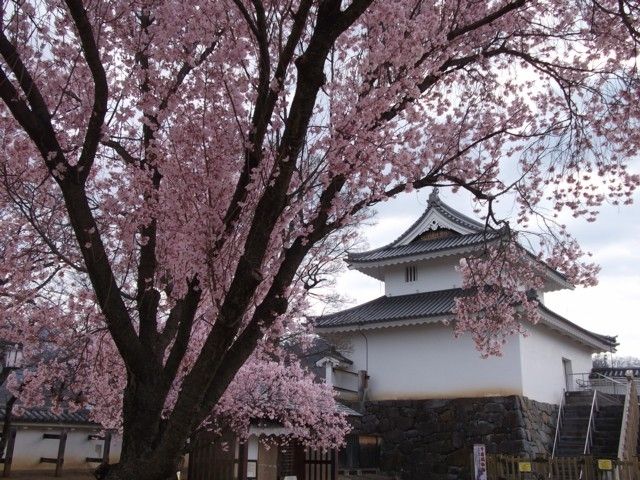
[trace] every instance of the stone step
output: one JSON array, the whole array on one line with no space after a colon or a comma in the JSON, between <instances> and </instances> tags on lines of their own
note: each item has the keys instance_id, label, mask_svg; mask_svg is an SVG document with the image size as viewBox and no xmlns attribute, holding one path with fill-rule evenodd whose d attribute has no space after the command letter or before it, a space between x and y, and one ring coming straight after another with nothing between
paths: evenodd
<instances>
[{"instance_id":1,"label":"stone step","mask_svg":"<svg viewBox=\"0 0 640 480\"><path fill-rule=\"evenodd\" d=\"M557 456L561 457L578 456L583 454L584 448L585 447L558 447L556 454Z\"/></svg>"},{"instance_id":2,"label":"stone step","mask_svg":"<svg viewBox=\"0 0 640 480\"><path fill-rule=\"evenodd\" d=\"M572 417L584 417L589 418L591 413L591 407L583 406L572 406L574 407L564 409L563 418ZM621 419L623 414L622 409L606 409L602 408L599 410L595 410L594 415L598 418L602 418Z\"/></svg>"},{"instance_id":3,"label":"stone step","mask_svg":"<svg viewBox=\"0 0 640 480\"><path fill-rule=\"evenodd\" d=\"M584 438L580 439L581 438L565 438L558 442L559 447L573 448L571 449L577 448L581 451L585 450L584 449L584 445L585 441Z\"/></svg>"},{"instance_id":4,"label":"stone step","mask_svg":"<svg viewBox=\"0 0 640 480\"><path fill-rule=\"evenodd\" d=\"M563 418L562 424L563 428L566 425L587 425L589 420L589 417L581 416L569 416Z\"/></svg>"},{"instance_id":5,"label":"stone step","mask_svg":"<svg viewBox=\"0 0 640 480\"><path fill-rule=\"evenodd\" d=\"M609 426L613 427L615 426L619 427L621 425L622 421L622 417L603 417L599 415L595 418L595 421L596 425Z\"/></svg>"},{"instance_id":6,"label":"stone step","mask_svg":"<svg viewBox=\"0 0 640 480\"><path fill-rule=\"evenodd\" d=\"M585 406L573 405L571 406L565 406L563 414L566 416L582 416L589 417L591 409L590 406Z\"/></svg>"},{"instance_id":7,"label":"stone step","mask_svg":"<svg viewBox=\"0 0 640 480\"><path fill-rule=\"evenodd\" d=\"M615 445L616 447L619 443L619 437L615 436L616 437L598 437L596 436L593 440L593 445L611 446Z\"/></svg>"}]
</instances>

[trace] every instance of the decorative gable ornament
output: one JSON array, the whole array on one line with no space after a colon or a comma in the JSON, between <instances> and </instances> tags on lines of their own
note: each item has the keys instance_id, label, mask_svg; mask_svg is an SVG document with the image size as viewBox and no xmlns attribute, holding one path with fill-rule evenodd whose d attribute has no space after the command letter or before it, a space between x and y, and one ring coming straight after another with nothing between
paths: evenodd
<instances>
[{"instance_id":1,"label":"decorative gable ornament","mask_svg":"<svg viewBox=\"0 0 640 480\"><path fill-rule=\"evenodd\" d=\"M461 235L476 233L480 232L484 230L484 225L470 218L451 208L442 202L438 194L438 189L435 187L428 197L428 203L427 208L421 217L405 232L387 247L394 247L408 244L412 242L428 231L449 230Z\"/></svg>"}]
</instances>

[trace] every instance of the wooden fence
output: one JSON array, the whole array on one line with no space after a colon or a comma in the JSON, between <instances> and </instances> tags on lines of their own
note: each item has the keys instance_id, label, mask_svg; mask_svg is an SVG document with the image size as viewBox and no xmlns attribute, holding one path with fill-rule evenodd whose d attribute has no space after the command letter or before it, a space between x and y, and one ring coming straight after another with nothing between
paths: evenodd
<instances>
[{"instance_id":1,"label":"wooden fence","mask_svg":"<svg viewBox=\"0 0 640 480\"><path fill-rule=\"evenodd\" d=\"M622 461L598 458L593 456L565 457L550 459L540 459L534 460L527 458L522 458L503 455L487 455L487 472L489 480L640 480L640 463L637 457L627 461Z\"/></svg>"}]
</instances>

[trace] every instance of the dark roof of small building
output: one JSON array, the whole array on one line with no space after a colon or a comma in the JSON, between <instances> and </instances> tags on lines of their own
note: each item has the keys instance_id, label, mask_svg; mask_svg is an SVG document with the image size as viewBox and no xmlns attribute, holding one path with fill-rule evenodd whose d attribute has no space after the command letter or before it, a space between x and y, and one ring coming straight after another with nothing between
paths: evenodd
<instances>
[{"instance_id":1,"label":"dark roof of small building","mask_svg":"<svg viewBox=\"0 0 640 480\"><path fill-rule=\"evenodd\" d=\"M16 423L33 423L52 424L97 425L89 419L87 411L78 411L74 412L64 411L58 414L53 413L50 409L42 408L29 408L18 414L14 412L12 415L12 421ZM4 406L0 406L0 419L4 420L6 412Z\"/></svg>"},{"instance_id":2,"label":"dark roof of small building","mask_svg":"<svg viewBox=\"0 0 640 480\"><path fill-rule=\"evenodd\" d=\"M339 402L336 402L338 412L342 413L349 417L360 417L363 415L350 407Z\"/></svg>"},{"instance_id":3,"label":"dark roof of small building","mask_svg":"<svg viewBox=\"0 0 640 480\"><path fill-rule=\"evenodd\" d=\"M85 409L78 410L73 412L67 409L63 409L60 413L54 413L51 408L45 407L39 407L21 408L17 402L12 411L11 417L13 422L20 423L62 424L87 425L97 425L89 419L89 412ZM6 404L11 395L5 387L0 386L0 421L4 420L6 413Z\"/></svg>"},{"instance_id":4,"label":"dark roof of small building","mask_svg":"<svg viewBox=\"0 0 640 480\"><path fill-rule=\"evenodd\" d=\"M336 328L352 326L369 326L385 322L400 322L406 320L413 320L452 315L456 297L465 295L465 291L459 288L439 291L396 296L383 296L358 306L346 310L315 318L315 324L319 329L328 328ZM579 326L549 309L541 303L538 307L542 313L554 319L556 323L573 331L577 331L598 342L613 348L617 345L616 338L591 332Z\"/></svg>"},{"instance_id":5,"label":"dark roof of small building","mask_svg":"<svg viewBox=\"0 0 640 480\"><path fill-rule=\"evenodd\" d=\"M350 365L354 363L337 350L335 346L326 340L320 337L313 338L313 340L311 345L306 349L297 353L302 362L306 364L312 363L314 364L321 359L327 357L335 359L342 363Z\"/></svg>"},{"instance_id":6,"label":"dark roof of small building","mask_svg":"<svg viewBox=\"0 0 640 480\"><path fill-rule=\"evenodd\" d=\"M351 365L354 363L338 351L334 345L323 338L319 337L315 337L310 345L303 349L299 344L288 345L287 349L297 355L301 363L318 379L325 379L325 368L315 364L320 360L327 357L332 358L346 365ZM362 416L360 413L341 403L336 400L336 405L337 411L351 417L354 416Z\"/></svg>"},{"instance_id":7,"label":"dark roof of small building","mask_svg":"<svg viewBox=\"0 0 640 480\"><path fill-rule=\"evenodd\" d=\"M338 351L335 346L326 340L320 337L316 337L312 340L311 344L304 347L297 343L287 345L286 349L298 357L302 365L308 369L318 379L325 379L325 368L315 364L321 359L327 357L332 358L346 365L351 365L353 362Z\"/></svg>"},{"instance_id":8,"label":"dark roof of small building","mask_svg":"<svg viewBox=\"0 0 640 480\"><path fill-rule=\"evenodd\" d=\"M377 249L369 251L356 253L349 253L347 261L350 263L359 263L372 262L410 256L437 252L467 247L479 246L495 240L499 237L499 232L495 231L490 231L461 235L456 235L432 240L418 241L413 242L406 245L392 246L387 246Z\"/></svg>"}]
</instances>

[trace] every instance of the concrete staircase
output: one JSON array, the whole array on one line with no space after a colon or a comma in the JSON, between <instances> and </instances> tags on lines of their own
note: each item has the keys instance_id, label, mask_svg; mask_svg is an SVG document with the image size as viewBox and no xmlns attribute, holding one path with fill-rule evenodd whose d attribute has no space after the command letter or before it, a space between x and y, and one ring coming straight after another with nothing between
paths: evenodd
<instances>
[{"instance_id":1,"label":"concrete staircase","mask_svg":"<svg viewBox=\"0 0 640 480\"><path fill-rule=\"evenodd\" d=\"M588 430L593 395L592 391L566 392L562 426L559 432L558 442L556 450L556 456L561 457L578 456L584 454L585 443ZM616 458L618 448L623 411L623 407L619 399L607 396L598 396L598 409L594 411L594 420L593 441L590 453L601 458Z\"/></svg>"}]
</instances>

